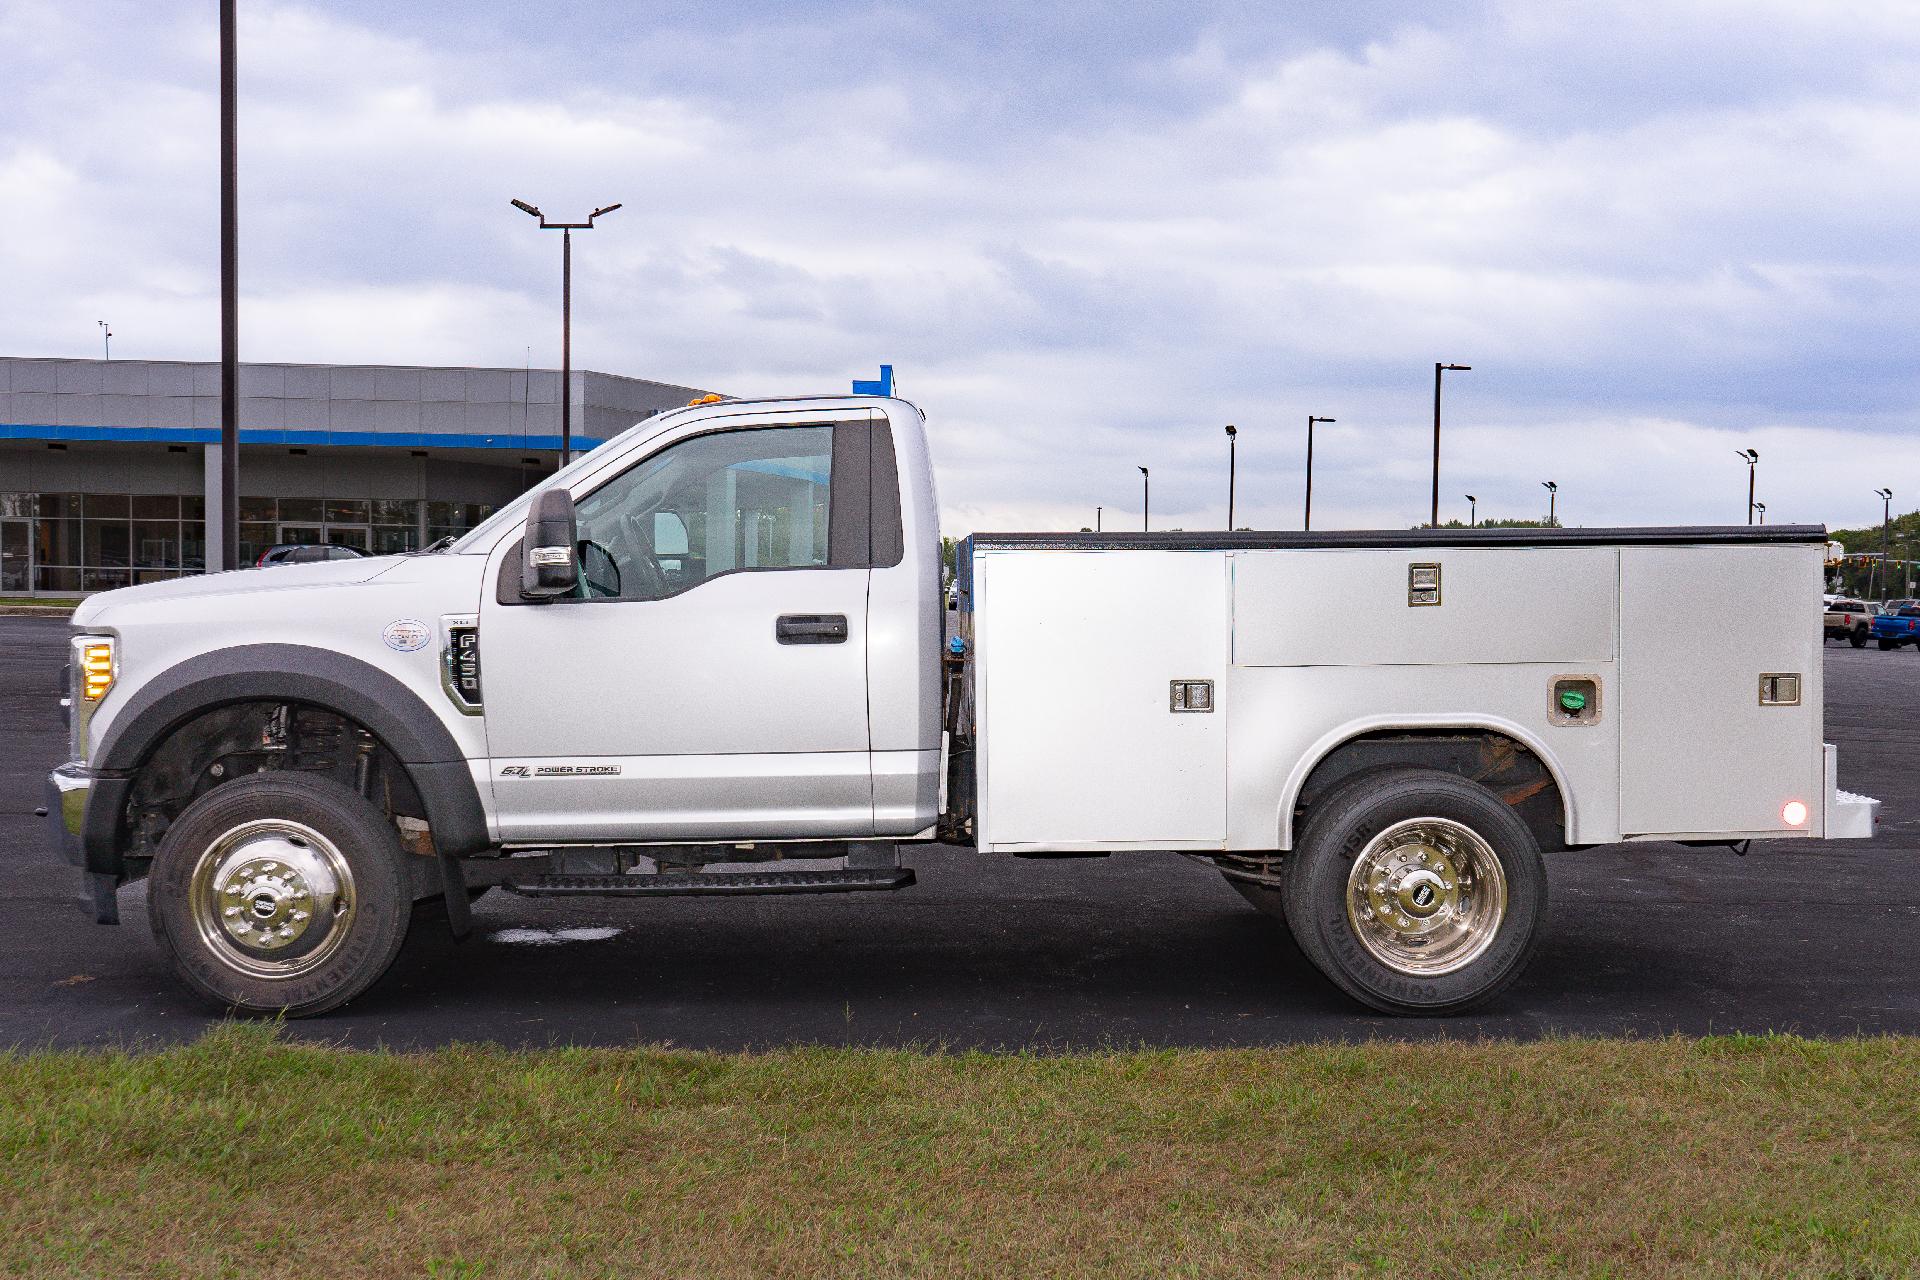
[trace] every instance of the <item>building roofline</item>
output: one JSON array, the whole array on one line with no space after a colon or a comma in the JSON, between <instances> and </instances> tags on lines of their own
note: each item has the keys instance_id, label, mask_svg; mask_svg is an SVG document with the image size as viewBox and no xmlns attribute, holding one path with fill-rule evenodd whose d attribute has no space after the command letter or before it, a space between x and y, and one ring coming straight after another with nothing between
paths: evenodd
<instances>
[{"instance_id":1,"label":"building roofline","mask_svg":"<svg viewBox=\"0 0 1920 1280\"><path fill-rule=\"evenodd\" d=\"M314 362L267 360L241 360L241 368L364 369L431 372L540 373L559 375L560 369L544 366L455 365L363 362ZM193 367L220 367L219 359L195 360L169 359L129 356L114 360L88 357L64 356L0 355L0 362L57 363L105 367L138 363L142 364ZM571 371L575 376L592 375L704 394L713 394L692 384L681 384L594 369L576 367Z\"/></svg>"}]
</instances>

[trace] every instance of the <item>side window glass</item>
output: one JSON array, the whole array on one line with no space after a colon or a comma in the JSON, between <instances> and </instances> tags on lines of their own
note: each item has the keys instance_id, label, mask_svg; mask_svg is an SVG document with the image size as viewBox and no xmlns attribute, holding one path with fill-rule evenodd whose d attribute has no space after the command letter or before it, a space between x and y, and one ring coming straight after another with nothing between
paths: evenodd
<instances>
[{"instance_id":1,"label":"side window glass","mask_svg":"<svg viewBox=\"0 0 1920 1280\"><path fill-rule=\"evenodd\" d=\"M605 550L617 571L581 588L585 594L639 600L664 598L728 572L826 566L828 553L833 427L813 426L740 430L690 438L651 456L577 503L578 537Z\"/></svg>"}]
</instances>

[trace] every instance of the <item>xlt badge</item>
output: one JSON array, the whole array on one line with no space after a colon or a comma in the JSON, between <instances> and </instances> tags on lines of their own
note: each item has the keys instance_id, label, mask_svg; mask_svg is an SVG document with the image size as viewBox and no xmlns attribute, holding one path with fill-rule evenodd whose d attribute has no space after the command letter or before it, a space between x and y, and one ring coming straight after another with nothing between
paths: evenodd
<instances>
[{"instance_id":1,"label":"xlt badge","mask_svg":"<svg viewBox=\"0 0 1920 1280\"><path fill-rule=\"evenodd\" d=\"M499 776L505 778L584 776L598 776L619 775L623 768L618 765L590 765L556 764L535 766L517 765L503 766Z\"/></svg>"}]
</instances>

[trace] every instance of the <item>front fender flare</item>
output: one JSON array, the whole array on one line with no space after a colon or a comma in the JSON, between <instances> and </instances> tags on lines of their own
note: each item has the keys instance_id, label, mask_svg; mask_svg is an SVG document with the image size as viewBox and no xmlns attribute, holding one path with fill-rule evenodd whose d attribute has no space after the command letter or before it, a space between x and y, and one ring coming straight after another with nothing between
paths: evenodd
<instances>
[{"instance_id":1,"label":"front fender flare","mask_svg":"<svg viewBox=\"0 0 1920 1280\"><path fill-rule=\"evenodd\" d=\"M484 812L468 763L445 725L415 692L372 664L325 649L292 644L254 644L202 654L165 670L141 686L112 724L91 759L97 786L84 815L81 836L88 871L118 875L122 871L121 838L122 818L132 776L176 728L210 709L242 702L273 701L305 703L330 709L365 726L402 762L422 798L437 850L449 856L477 853L491 845Z\"/></svg>"}]
</instances>

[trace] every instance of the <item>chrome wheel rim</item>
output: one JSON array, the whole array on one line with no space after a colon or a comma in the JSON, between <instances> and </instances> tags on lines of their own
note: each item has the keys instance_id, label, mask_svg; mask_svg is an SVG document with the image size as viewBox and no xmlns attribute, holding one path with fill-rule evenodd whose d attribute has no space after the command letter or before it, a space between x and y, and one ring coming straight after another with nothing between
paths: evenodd
<instances>
[{"instance_id":1,"label":"chrome wheel rim","mask_svg":"<svg viewBox=\"0 0 1920 1280\"><path fill-rule=\"evenodd\" d=\"M1470 827L1445 818L1423 817L1398 822L1376 835L1351 865L1348 884L1347 913L1351 929L1371 956L1397 973L1428 978L1455 971L1473 962L1490 946L1507 912L1507 888L1504 868L1490 844Z\"/></svg>"},{"instance_id":2,"label":"chrome wheel rim","mask_svg":"<svg viewBox=\"0 0 1920 1280\"><path fill-rule=\"evenodd\" d=\"M208 952L227 967L250 977L274 979L296 978L323 965L345 940L356 908L351 868L337 846L311 827L285 819L262 819L236 826L214 841L196 862L189 894L194 925Z\"/></svg>"}]
</instances>

